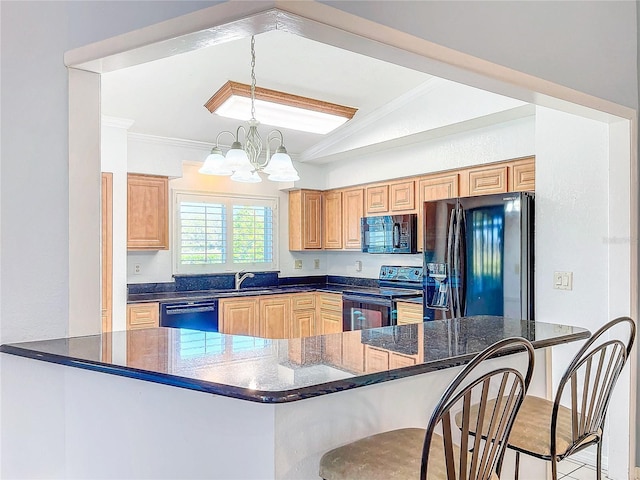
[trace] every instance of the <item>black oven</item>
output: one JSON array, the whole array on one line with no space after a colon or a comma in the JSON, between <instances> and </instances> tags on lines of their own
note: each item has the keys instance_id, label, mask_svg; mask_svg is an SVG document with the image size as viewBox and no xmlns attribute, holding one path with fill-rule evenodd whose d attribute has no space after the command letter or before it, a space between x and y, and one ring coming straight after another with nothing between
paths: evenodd
<instances>
[{"instance_id":1,"label":"black oven","mask_svg":"<svg viewBox=\"0 0 640 480\"><path fill-rule=\"evenodd\" d=\"M390 298L344 293L342 298L343 302L343 331L359 330L389 326L396 324L393 305L394 301Z\"/></svg>"}]
</instances>

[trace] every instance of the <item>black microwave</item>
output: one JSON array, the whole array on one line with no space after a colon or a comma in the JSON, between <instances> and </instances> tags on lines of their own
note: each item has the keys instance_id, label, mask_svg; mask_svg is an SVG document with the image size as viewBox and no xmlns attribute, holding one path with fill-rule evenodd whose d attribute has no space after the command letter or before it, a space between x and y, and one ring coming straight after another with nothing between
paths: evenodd
<instances>
[{"instance_id":1,"label":"black microwave","mask_svg":"<svg viewBox=\"0 0 640 480\"><path fill-rule=\"evenodd\" d=\"M417 253L417 214L408 214L404 215L393 215L369 217L365 217L361 218L361 242L362 252L371 253L387 254L394 253Z\"/></svg>"}]
</instances>

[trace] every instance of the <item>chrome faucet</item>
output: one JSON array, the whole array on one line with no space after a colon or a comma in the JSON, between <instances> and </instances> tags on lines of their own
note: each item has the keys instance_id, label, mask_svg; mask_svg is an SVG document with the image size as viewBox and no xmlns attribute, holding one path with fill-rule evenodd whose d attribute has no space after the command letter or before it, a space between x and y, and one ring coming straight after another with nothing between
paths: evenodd
<instances>
[{"instance_id":1,"label":"chrome faucet","mask_svg":"<svg viewBox=\"0 0 640 480\"><path fill-rule=\"evenodd\" d=\"M243 274L244 271L240 271L235 274L235 290L239 290L243 281L247 278L251 278L255 277L254 273L248 272Z\"/></svg>"}]
</instances>

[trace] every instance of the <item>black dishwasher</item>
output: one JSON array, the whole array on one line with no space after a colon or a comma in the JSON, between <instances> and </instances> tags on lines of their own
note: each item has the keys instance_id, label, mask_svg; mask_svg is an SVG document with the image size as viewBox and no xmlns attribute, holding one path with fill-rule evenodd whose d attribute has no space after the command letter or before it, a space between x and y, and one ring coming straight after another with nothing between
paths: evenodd
<instances>
[{"instance_id":1,"label":"black dishwasher","mask_svg":"<svg viewBox=\"0 0 640 480\"><path fill-rule=\"evenodd\" d=\"M206 299L208 300L161 303L161 311L160 326L218 332L218 299Z\"/></svg>"}]
</instances>

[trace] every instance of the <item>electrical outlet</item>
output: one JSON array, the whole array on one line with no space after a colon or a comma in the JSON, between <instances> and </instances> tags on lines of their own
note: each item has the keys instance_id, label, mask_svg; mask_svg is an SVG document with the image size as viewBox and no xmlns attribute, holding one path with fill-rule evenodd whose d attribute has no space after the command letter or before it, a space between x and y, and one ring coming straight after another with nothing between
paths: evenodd
<instances>
[{"instance_id":1,"label":"electrical outlet","mask_svg":"<svg viewBox=\"0 0 640 480\"><path fill-rule=\"evenodd\" d=\"M142 273L142 269L140 264L134 264L134 274L138 275Z\"/></svg>"},{"instance_id":2,"label":"electrical outlet","mask_svg":"<svg viewBox=\"0 0 640 480\"><path fill-rule=\"evenodd\" d=\"M303 261L300 259L296 259L294 262L294 269L302 269L303 267Z\"/></svg>"},{"instance_id":3,"label":"electrical outlet","mask_svg":"<svg viewBox=\"0 0 640 480\"><path fill-rule=\"evenodd\" d=\"M357 272L361 272L362 270L362 261L359 260L355 262L355 269Z\"/></svg>"},{"instance_id":4,"label":"electrical outlet","mask_svg":"<svg viewBox=\"0 0 640 480\"><path fill-rule=\"evenodd\" d=\"M314 269L319 269L320 267L320 259L314 259Z\"/></svg>"},{"instance_id":5,"label":"electrical outlet","mask_svg":"<svg viewBox=\"0 0 640 480\"><path fill-rule=\"evenodd\" d=\"M573 272L554 272L553 288L555 289L568 290L572 290L573 276Z\"/></svg>"}]
</instances>

